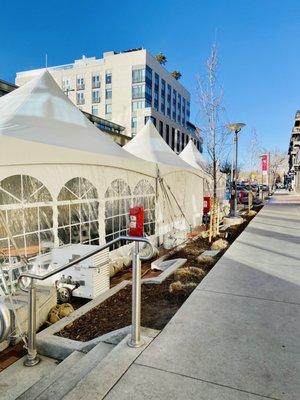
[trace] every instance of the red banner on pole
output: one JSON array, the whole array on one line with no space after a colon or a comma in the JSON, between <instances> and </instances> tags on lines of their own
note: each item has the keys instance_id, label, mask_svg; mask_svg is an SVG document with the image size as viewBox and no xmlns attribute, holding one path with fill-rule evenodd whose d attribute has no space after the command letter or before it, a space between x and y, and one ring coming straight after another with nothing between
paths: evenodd
<instances>
[{"instance_id":1,"label":"red banner on pole","mask_svg":"<svg viewBox=\"0 0 300 400\"><path fill-rule=\"evenodd\" d=\"M264 173L262 174L267 174L268 172L269 167L269 163L268 154L265 154L261 155L261 171Z\"/></svg>"}]
</instances>

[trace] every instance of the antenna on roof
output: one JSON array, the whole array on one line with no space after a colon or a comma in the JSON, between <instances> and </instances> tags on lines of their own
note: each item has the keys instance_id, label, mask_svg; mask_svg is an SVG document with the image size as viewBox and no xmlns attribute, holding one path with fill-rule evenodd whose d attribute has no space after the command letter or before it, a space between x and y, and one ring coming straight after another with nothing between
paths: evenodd
<instances>
[{"instance_id":1,"label":"antenna on roof","mask_svg":"<svg viewBox=\"0 0 300 400\"><path fill-rule=\"evenodd\" d=\"M48 56L46 52L45 57L45 67L47 70L48 64Z\"/></svg>"}]
</instances>

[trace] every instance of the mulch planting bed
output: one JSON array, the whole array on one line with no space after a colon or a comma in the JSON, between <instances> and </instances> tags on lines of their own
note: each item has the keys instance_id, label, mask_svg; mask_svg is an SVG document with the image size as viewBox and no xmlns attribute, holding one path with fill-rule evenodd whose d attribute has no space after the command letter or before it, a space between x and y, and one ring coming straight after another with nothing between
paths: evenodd
<instances>
[{"instance_id":1,"label":"mulch planting bed","mask_svg":"<svg viewBox=\"0 0 300 400\"><path fill-rule=\"evenodd\" d=\"M199 238L188 242L185 247L172 254L168 259L179 258L186 258L187 262L184 267L202 269L199 274L192 274L185 276L180 276L176 273L168 278L161 284L142 284L142 303L141 322L142 326L154 329L161 330L168 322L203 278L213 267L220 257L224 254L225 250L221 251L214 259L214 264L199 263L196 258L204 251L210 249L211 244L206 239ZM111 331L122 328L131 324L131 285L129 285L87 313L76 320L61 331L57 333L57 335L75 340L88 341ZM241 225L233 226L227 230L228 234L227 240L231 244L245 228L253 217L242 217L246 220ZM113 278L113 285L124 279L131 279L131 268L127 268L125 272L119 273L117 277ZM170 285L180 280L183 285L179 289L175 288L170 293ZM142 274L149 270L151 262L143 263Z\"/></svg>"}]
</instances>

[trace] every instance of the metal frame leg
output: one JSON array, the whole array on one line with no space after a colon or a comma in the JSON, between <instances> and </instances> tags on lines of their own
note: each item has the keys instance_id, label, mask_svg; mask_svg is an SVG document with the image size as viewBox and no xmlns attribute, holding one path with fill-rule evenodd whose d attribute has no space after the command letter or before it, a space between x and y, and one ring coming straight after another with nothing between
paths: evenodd
<instances>
[{"instance_id":1,"label":"metal frame leg","mask_svg":"<svg viewBox=\"0 0 300 400\"><path fill-rule=\"evenodd\" d=\"M144 343L141 337L141 328L140 330L141 322L141 265L139 257L139 243L136 241L134 245L132 256L132 312L132 316L131 337L128 342L128 346L136 348L141 347Z\"/></svg>"},{"instance_id":2,"label":"metal frame leg","mask_svg":"<svg viewBox=\"0 0 300 400\"><path fill-rule=\"evenodd\" d=\"M28 295L29 293L28 314L28 322L27 355L24 361L25 366L31 367L39 363L41 359L37 356L36 341L36 289L34 279L31 279L29 290Z\"/></svg>"}]
</instances>

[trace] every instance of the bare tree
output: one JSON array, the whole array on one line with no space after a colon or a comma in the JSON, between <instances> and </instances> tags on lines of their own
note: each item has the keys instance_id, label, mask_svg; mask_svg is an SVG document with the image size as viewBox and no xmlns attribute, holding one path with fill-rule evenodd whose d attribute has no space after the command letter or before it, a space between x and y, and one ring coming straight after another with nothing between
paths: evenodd
<instances>
[{"instance_id":1,"label":"bare tree","mask_svg":"<svg viewBox=\"0 0 300 400\"><path fill-rule=\"evenodd\" d=\"M251 181L257 172L259 168L259 162L260 158L259 158L262 152L262 147L258 137L256 128L252 128L248 143L247 144L247 160L245 160L245 169L248 171L249 175L249 180Z\"/></svg>"},{"instance_id":2,"label":"bare tree","mask_svg":"<svg viewBox=\"0 0 300 400\"><path fill-rule=\"evenodd\" d=\"M228 150L227 142L229 135L229 131L221 120L224 112L224 107L222 106L223 92L217 78L218 62L217 46L213 43L210 55L206 61L205 66L205 73L197 77L197 93L200 110L200 114L202 117L201 131L203 139L205 150L209 159L209 167L207 171L212 178L213 182L213 196L216 201L217 198L217 187L220 176L218 173L221 162L226 157L225 155Z\"/></svg>"},{"instance_id":3,"label":"bare tree","mask_svg":"<svg viewBox=\"0 0 300 400\"><path fill-rule=\"evenodd\" d=\"M276 178L281 175L283 176L284 172L288 171L288 158L287 153L277 148L276 148L272 150L274 151L269 152L270 154L269 168L270 180L269 185L273 188L276 182Z\"/></svg>"}]
</instances>

